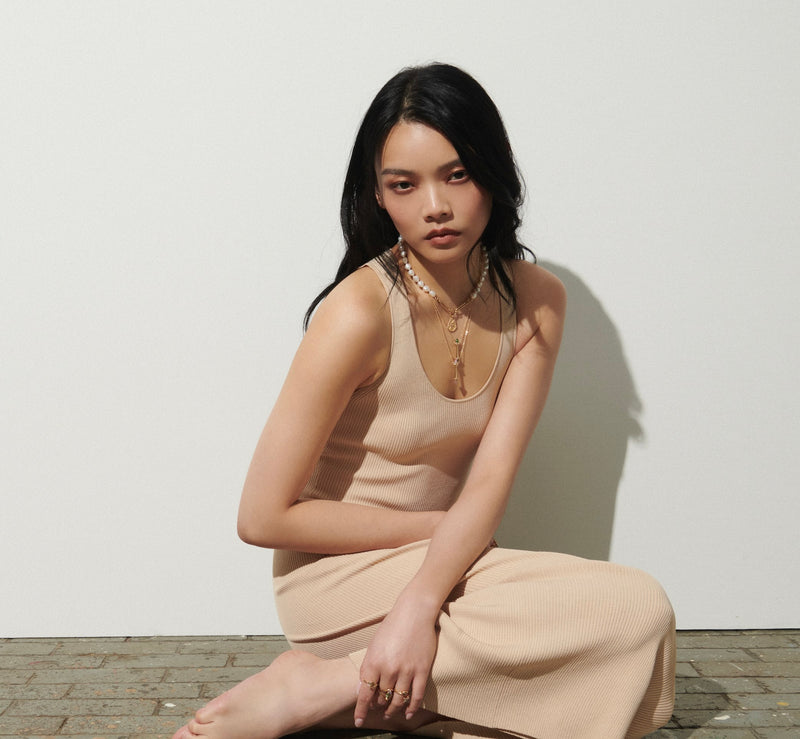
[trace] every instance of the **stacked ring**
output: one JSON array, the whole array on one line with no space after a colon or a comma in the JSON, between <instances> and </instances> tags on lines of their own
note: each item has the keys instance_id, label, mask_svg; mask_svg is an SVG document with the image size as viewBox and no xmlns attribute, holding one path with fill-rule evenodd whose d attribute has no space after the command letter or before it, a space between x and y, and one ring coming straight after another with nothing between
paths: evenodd
<instances>
[{"instance_id":1,"label":"stacked ring","mask_svg":"<svg viewBox=\"0 0 800 739\"><path fill-rule=\"evenodd\" d=\"M394 692L392 688L385 689L381 687L379 689L384 699L387 703L391 702Z\"/></svg>"},{"instance_id":2,"label":"stacked ring","mask_svg":"<svg viewBox=\"0 0 800 739\"><path fill-rule=\"evenodd\" d=\"M410 701L410 691L406 690L395 690L395 695L400 696L402 700L402 705L407 705Z\"/></svg>"},{"instance_id":3,"label":"stacked ring","mask_svg":"<svg viewBox=\"0 0 800 739\"><path fill-rule=\"evenodd\" d=\"M377 682L365 680L361 680L361 683L367 686L370 690L374 692L378 686Z\"/></svg>"}]
</instances>

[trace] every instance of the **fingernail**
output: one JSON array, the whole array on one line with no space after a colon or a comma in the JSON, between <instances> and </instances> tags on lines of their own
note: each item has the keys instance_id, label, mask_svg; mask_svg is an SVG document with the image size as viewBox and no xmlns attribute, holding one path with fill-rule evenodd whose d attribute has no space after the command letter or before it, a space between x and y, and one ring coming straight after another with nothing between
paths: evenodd
<instances>
[{"instance_id":1,"label":"fingernail","mask_svg":"<svg viewBox=\"0 0 800 739\"><path fill-rule=\"evenodd\" d=\"M414 714L413 713L413 712L408 711L405 715L406 720L410 720L412 719Z\"/></svg>"},{"instance_id":2,"label":"fingernail","mask_svg":"<svg viewBox=\"0 0 800 739\"><path fill-rule=\"evenodd\" d=\"M357 719L355 719L355 725L358 729L359 728L363 725L363 719L359 718Z\"/></svg>"}]
</instances>

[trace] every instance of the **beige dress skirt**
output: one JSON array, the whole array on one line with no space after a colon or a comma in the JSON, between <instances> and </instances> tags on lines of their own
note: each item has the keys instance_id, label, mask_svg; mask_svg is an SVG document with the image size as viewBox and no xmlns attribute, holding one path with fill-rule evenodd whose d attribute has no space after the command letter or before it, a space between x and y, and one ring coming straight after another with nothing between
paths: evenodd
<instances>
[{"instance_id":1,"label":"beige dress skirt","mask_svg":"<svg viewBox=\"0 0 800 739\"><path fill-rule=\"evenodd\" d=\"M660 585L651 576L632 568L555 553L520 551L490 547L475 561L442 607L438 621L438 646L423 706L452 720L425 726L414 734L447 737L534 737L538 739L607 739L644 736L670 720L674 696L674 613ZM274 560L274 588L279 615L290 645L325 658L349 657L358 669L375 630L392 607L398 594L419 568L429 543L424 541L394 549L333 556L277 551Z\"/></svg>"}]
</instances>

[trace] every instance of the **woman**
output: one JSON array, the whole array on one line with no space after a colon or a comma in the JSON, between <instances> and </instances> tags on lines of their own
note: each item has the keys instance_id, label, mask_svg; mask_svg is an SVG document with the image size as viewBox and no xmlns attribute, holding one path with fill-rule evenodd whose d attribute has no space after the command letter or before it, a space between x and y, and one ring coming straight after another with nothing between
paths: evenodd
<instances>
[{"instance_id":1,"label":"woman","mask_svg":"<svg viewBox=\"0 0 800 739\"><path fill-rule=\"evenodd\" d=\"M674 669L673 613L661 587L645 574L619 566L556 554L500 550L493 542L517 470L545 402L559 346L565 310L564 286L551 274L526 260L516 234L521 186L503 124L491 99L473 78L453 66L436 64L401 71L378 92L358 132L344 188L341 216L348 250L334 281L313 303L306 317L307 330L255 452L240 504L239 534L248 543L273 549L276 604L292 650L200 711L175 737L272 738L303 729L356 727L450 737L511 736L578 739L643 736L669 720Z\"/></svg>"}]
</instances>

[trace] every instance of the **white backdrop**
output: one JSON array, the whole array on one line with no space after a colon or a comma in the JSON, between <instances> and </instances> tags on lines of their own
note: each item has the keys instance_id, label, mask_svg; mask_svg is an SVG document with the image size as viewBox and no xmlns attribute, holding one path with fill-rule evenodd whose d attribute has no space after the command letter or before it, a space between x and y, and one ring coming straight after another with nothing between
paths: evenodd
<instances>
[{"instance_id":1,"label":"white backdrop","mask_svg":"<svg viewBox=\"0 0 800 739\"><path fill-rule=\"evenodd\" d=\"M485 85L503 113L529 189L524 238L570 288L569 324L553 396L520 478L505 533L512 544L602 556L647 569L664 582L683 628L798 627L798 547L798 280L800 268L800 4L793 2L428 2L57 2L7 1L0 4L0 436L1 636L281 633L271 602L270 553L245 546L235 536L235 513L249 457L299 338L302 311L332 275L339 258L338 193L356 125L377 88L403 65L437 59L462 65Z\"/></svg>"}]
</instances>

